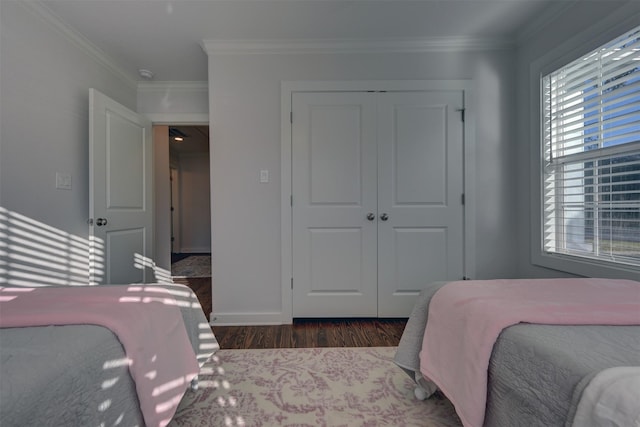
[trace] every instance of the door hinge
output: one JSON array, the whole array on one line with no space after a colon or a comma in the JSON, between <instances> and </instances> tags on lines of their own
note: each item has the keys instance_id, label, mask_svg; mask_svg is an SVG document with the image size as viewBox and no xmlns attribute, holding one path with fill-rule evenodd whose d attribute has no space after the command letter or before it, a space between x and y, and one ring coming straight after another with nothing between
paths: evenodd
<instances>
[{"instance_id":1,"label":"door hinge","mask_svg":"<svg viewBox=\"0 0 640 427\"><path fill-rule=\"evenodd\" d=\"M463 192L461 195L461 204L464 205L465 205L465 195Z\"/></svg>"},{"instance_id":2,"label":"door hinge","mask_svg":"<svg viewBox=\"0 0 640 427\"><path fill-rule=\"evenodd\" d=\"M465 113L466 109L464 108L460 108L455 110L458 112L461 112L461 121L464 122L465 122Z\"/></svg>"},{"instance_id":3,"label":"door hinge","mask_svg":"<svg viewBox=\"0 0 640 427\"><path fill-rule=\"evenodd\" d=\"M293 197L294 196L290 195L290 206L293 206Z\"/></svg>"},{"instance_id":4,"label":"door hinge","mask_svg":"<svg viewBox=\"0 0 640 427\"><path fill-rule=\"evenodd\" d=\"M290 112L290 122L292 125L293 121L293 114L291 110Z\"/></svg>"},{"instance_id":5,"label":"door hinge","mask_svg":"<svg viewBox=\"0 0 640 427\"><path fill-rule=\"evenodd\" d=\"M293 278L291 278L291 289L293 289Z\"/></svg>"}]
</instances>

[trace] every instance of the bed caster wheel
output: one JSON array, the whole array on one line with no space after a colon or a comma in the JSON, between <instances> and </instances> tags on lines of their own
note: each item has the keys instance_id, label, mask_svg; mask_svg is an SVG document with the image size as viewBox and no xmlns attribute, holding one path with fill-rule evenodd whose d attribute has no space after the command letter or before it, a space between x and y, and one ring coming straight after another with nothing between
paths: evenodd
<instances>
[{"instance_id":1,"label":"bed caster wheel","mask_svg":"<svg viewBox=\"0 0 640 427\"><path fill-rule=\"evenodd\" d=\"M426 391L420 387L416 387L414 390L414 394L417 399L421 401L425 400L428 396Z\"/></svg>"}]
</instances>

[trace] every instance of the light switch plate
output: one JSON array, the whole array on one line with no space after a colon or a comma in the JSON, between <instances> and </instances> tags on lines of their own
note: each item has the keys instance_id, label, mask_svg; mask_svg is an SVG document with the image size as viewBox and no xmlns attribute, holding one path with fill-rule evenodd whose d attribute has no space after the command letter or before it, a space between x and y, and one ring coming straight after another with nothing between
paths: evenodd
<instances>
[{"instance_id":1,"label":"light switch plate","mask_svg":"<svg viewBox=\"0 0 640 427\"><path fill-rule=\"evenodd\" d=\"M59 189L71 190L72 188L72 178L70 174L62 173L56 173L56 188Z\"/></svg>"},{"instance_id":2,"label":"light switch plate","mask_svg":"<svg viewBox=\"0 0 640 427\"><path fill-rule=\"evenodd\" d=\"M268 183L269 181L269 171L267 170L261 170L260 173L260 183Z\"/></svg>"}]
</instances>

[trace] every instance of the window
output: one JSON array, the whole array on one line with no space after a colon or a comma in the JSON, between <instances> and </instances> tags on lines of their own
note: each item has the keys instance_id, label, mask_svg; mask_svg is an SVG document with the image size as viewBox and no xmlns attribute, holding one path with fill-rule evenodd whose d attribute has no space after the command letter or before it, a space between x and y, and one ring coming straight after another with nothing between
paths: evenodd
<instances>
[{"instance_id":1,"label":"window","mask_svg":"<svg viewBox=\"0 0 640 427\"><path fill-rule=\"evenodd\" d=\"M546 253L591 260L615 265L640 266L640 26L622 36L576 60L542 77L542 137L543 141L542 208L542 250Z\"/></svg>"}]
</instances>

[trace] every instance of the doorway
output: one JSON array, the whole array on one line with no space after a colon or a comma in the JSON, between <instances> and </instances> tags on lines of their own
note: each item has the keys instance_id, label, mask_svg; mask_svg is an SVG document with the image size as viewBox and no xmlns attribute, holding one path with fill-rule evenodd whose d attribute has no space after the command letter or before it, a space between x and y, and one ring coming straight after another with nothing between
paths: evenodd
<instances>
[{"instance_id":1,"label":"doorway","mask_svg":"<svg viewBox=\"0 0 640 427\"><path fill-rule=\"evenodd\" d=\"M209 126L197 126L177 125L168 127L169 146L171 238L171 274L172 278L211 278L211 245L210 170Z\"/></svg>"}]
</instances>

